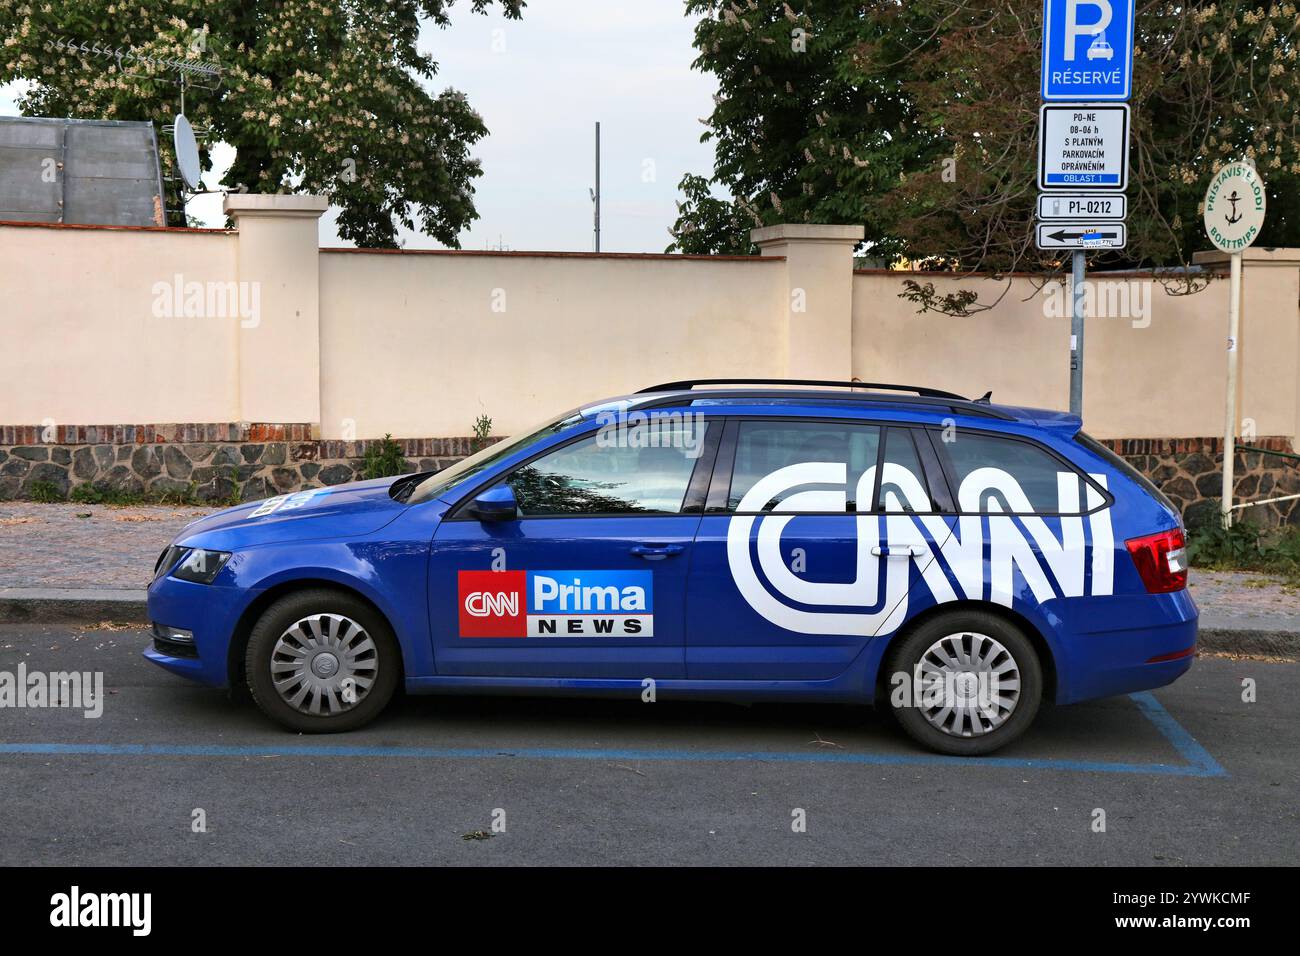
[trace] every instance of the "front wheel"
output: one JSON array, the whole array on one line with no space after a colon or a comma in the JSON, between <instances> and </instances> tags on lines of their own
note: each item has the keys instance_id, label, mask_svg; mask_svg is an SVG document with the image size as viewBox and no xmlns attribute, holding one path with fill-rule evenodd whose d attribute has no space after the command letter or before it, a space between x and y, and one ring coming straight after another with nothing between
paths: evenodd
<instances>
[{"instance_id":1,"label":"front wheel","mask_svg":"<svg viewBox=\"0 0 1300 956\"><path fill-rule=\"evenodd\" d=\"M324 588L288 594L266 609L251 632L245 658L247 684L256 704L266 715L291 730L307 733L341 732L360 728L379 714L390 700L398 683L400 664L398 645L387 622L372 607L352 595Z\"/></svg>"},{"instance_id":2,"label":"front wheel","mask_svg":"<svg viewBox=\"0 0 1300 956\"><path fill-rule=\"evenodd\" d=\"M945 754L967 756L991 753L1020 736L1031 724L1041 703L1043 682L1041 665L1035 648L1021 630L995 614L972 610L955 611L935 617L906 636L889 658L888 689L892 711L905 732L927 748Z\"/></svg>"}]
</instances>

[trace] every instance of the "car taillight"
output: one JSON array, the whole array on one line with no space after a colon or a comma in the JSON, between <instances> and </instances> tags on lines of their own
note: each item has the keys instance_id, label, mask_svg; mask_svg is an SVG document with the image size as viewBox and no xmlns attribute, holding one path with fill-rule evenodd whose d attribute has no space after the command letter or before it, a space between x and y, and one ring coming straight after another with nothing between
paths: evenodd
<instances>
[{"instance_id":1,"label":"car taillight","mask_svg":"<svg viewBox=\"0 0 1300 956\"><path fill-rule=\"evenodd\" d=\"M1127 540L1126 545L1145 586L1149 593L1167 593L1184 589L1187 584L1187 566L1184 533L1180 528Z\"/></svg>"}]
</instances>

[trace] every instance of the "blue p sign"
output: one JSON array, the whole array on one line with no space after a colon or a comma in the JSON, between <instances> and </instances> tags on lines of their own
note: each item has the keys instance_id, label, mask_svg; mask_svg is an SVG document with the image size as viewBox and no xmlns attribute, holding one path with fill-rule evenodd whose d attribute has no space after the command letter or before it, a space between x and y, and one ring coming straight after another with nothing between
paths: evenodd
<instances>
[{"instance_id":1,"label":"blue p sign","mask_svg":"<svg viewBox=\"0 0 1300 956\"><path fill-rule=\"evenodd\" d=\"M1046 100L1127 100L1131 92L1131 85L1135 0L1045 0L1042 69L1042 98Z\"/></svg>"}]
</instances>

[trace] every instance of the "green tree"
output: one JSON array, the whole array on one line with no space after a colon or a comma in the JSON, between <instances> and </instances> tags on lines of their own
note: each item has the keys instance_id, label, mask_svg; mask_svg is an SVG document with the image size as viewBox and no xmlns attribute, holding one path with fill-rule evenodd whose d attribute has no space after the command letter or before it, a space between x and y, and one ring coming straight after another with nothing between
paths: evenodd
<instances>
[{"instance_id":1,"label":"green tree","mask_svg":"<svg viewBox=\"0 0 1300 956\"><path fill-rule=\"evenodd\" d=\"M808 0L797 13L788 4L699 1L687 7L705 15L696 29L697 68L717 74L721 91L706 137L718 143L714 176L685 179L676 247L690 252L739 247L751 226L785 220L866 223L869 254L951 269L1003 271L1060 267L1059 261L1033 248L1042 0L922 0L837 3ZM1212 169L1229 158L1252 157L1268 184L1270 209L1261 244L1300 245L1300 140L1297 135L1300 70L1295 69L1300 26L1295 3L1197 3L1147 0L1137 10L1128 250L1095 255L1105 265L1181 265L1206 246L1199 209ZM779 32L797 23L808 32L807 54L785 53L777 41ZM926 302L921 304L961 311L963 304ZM730 200L712 197L720 188Z\"/></svg>"},{"instance_id":2,"label":"green tree","mask_svg":"<svg viewBox=\"0 0 1300 956\"><path fill-rule=\"evenodd\" d=\"M448 245L458 246L458 233L476 218L472 183L482 170L469 151L488 131L463 94L451 88L435 95L424 88L437 71L436 61L416 48L422 19L445 28L453 0L345 0L206 0L199 2L72 0L50 4L0 0L0 81L29 80L35 85L19 102L24 114L166 122L181 108L173 74L127 60L71 51L61 40L157 58L218 62L224 70L222 84L211 92L192 85L185 90L185 112L194 125L211 129L210 141L232 144L237 154L223 185L259 192L309 192L323 194L340 209L338 234L365 246L394 246L399 226L419 230ZM507 17L519 18L524 0L498 0ZM494 0L470 0L472 12L483 13ZM163 149L165 172L171 172L171 150Z\"/></svg>"},{"instance_id":3,"label":"green tree","mask_svg":"<svg viewBox=\"0 0 1300 956\"><path fill-rule=\"evenodd\" d=\"M679 185L683 195L670 252L750 252L749 229L778 222L865 223L880 253L902 251L890 237L890 223L879 216L875 198L911 170L923 169L937 159L940 140L922 121L903 90L905 48L886 28L890 17L872 8L886 5L847 3L842 0L805 0L797 13L789 3L742 3L687 0L687 14L702 16L695 29L696 68L717 75L720 91L701 140L715 143L715 170L711 178L688 174ZM869 40L897 53L894 66L869 70L861 47ZM726 192L726 200L712 194L716 187Z\"/></svg>"}]
</instances>

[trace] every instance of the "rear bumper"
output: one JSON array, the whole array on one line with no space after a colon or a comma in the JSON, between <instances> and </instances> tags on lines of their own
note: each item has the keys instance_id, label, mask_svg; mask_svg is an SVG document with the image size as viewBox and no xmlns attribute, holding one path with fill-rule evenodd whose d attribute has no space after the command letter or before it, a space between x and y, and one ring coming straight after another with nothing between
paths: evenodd
<instances>
[{"instance_id":1,"label":"rear bumper","mask_svg":"<svg viewBox=\"0 0 1300 956\"><path fill-rule=\"evenodd\" d=\"M1065 620L1080 620L1079 629L1059 636L1064 661L1058 663L1057 703L1068 703L1152 689L1169 684L1188 671L1195 657L1198 627L1198 610L1187 590L1171 594L1113 597L1103 613L1072 613ZM1120 626L1104 627L1109 622Z\"/></svg>"}]
</instances>

